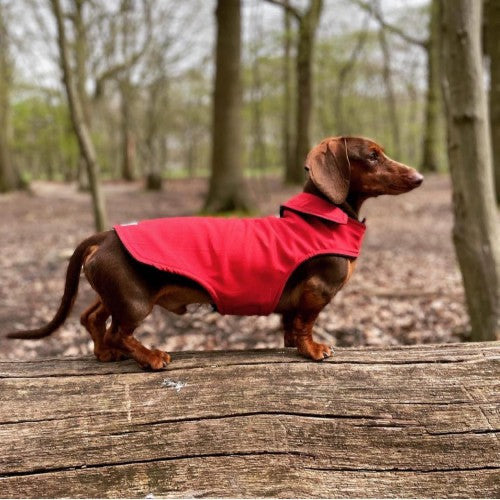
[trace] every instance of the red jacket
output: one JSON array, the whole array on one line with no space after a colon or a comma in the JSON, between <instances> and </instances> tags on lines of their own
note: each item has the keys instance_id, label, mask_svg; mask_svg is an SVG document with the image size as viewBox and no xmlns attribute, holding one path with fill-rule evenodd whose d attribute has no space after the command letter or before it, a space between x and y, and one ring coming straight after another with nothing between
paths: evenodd
<instances>
[{"instance_id":1,"label":"red jacket","mask_svg":"<svg viewBox=\"0 0 500 500\"><path fill-rule=\"evenodd\" d=\"M317 255L333 254L356 258L359 254L366 225L349 217L339 208L319 197L306 193L301 193L282 205L280 211L281 217L248 218L178 217L148 220L137 223L114 226L115 231L130 254L137 260L165 271L176 273L192 279L204 287L211 296L218 311L222 314L253 315L266 315L272 313L276 307L288 278L301 263Z\"/></svg>"}]
</instances>

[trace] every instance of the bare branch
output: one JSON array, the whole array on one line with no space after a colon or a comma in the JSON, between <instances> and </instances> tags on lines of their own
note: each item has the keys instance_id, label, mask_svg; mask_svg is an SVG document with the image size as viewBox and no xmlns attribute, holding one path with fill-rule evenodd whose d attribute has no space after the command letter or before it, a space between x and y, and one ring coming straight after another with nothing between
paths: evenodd
<instances>
[{"instance_id":1,"label":"bare branch","mask_svg":"<svg viewBox=\"0 0 500 500\"><path fill-rule=\"evenodd\" d=\"M303 16L296 8L292 6L287 2L286 2L279 0L265 0L269 3L279 6L283 8L292 15L300 22L302 21Z\"/></svg>"},{"instance_id":2,"label":"bare branch","mask_svg":"<svg viewBox=\"0 0 500 500\"><path fill-rule=\"evenodd\" d=\"M377 9L375 5L371 2L364 0L353 0L354 3L359 7L372 15L383 28L395 35L399 37L408 43L419 46L427 50L428 43L428 39L420 39L412 36L408 34L398 27L388 23L385 20L380 9Z\"/></svg>"},{"instance_id":3,"label":"bare branch","mask_svg":"<svg viewBox=\"0 0 500 500\"><path fill-rule=\"evenodd\" d=\"M94 97L97 98L101 95L104 84L109 80L116 77L121 73L128 70L136 65L143 56L149 47L152 39L152 28L151 7L150 2L143 2L144 14L146 25L146 31L147 35L141 47L135 52L131 54L129 58L108 68L99 75L96 78Z\"/></svg>"}]
</instances>

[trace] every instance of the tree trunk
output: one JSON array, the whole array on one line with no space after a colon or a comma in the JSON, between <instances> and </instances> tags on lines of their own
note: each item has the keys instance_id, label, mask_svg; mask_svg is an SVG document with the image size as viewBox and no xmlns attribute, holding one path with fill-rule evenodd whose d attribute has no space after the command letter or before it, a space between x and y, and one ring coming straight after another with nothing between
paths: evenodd
<instances>
[{"instance_id":1,"label":"tree trunk","mask_svg":"<svg viewBox=\"0 0 500 500\"><path fill-rule=\"evenodd\" d=\"M10 154L10 150L8 142L8 128L9 110L2 101L0 104L0 193L11 191L17 189L19 186L18 178L14 169ZM0 81L0 87L5 84ZM0 88L0 94L4 91ZM4 97L0 95L0 100Z\"/></svg>"},{"instance_id":2,"label":"tree trunk","mask_svg":"<svg viewBox=\"0 0 500 500\"><path fill-rule=\"evenodd\" d=\"M148 91L147 104L145 119L145 151L146 181L145 186L147 190L158 191L162 190L163 186L163 178L162 176L163 164L160 157L160 144L164 139L162 133L165 129L162 123L162 114L168 113L169 107L169 82L164 76L160 76L150 84Z\"/></svg>"},{"instance_id":3,"label":"tree trunk","mask_svg":"<svg viewBox=\"0 0 500 500\"><path fill-rule=\"evenodd\" d=\"M292 94L290 70L291 62L292 33L291 16L286 7L283 12L284 16L284 46L283 69L283 97L284 101L283 122L283 153L284 175L285 183L290 176L293 170L294 164L292 152L292 118L293 114L292 107ZM289 4L289 0L285 0L285 5Z\"/></svg>"},{"instance_id":4,"label":"tree trunk","mask_svg":"<svg viewBox=\"0 0 500 500\"><path fill-rule=\"evenodd\" d=\"M84 159L86 164L90 187L95 226L97 231L102 231L108 226L106 214L103 194L101 190L98 177L99 173L99 169L94 148L86 121L81 100L76 87L69 61L68 48L64 25L63 15L59 0L51 0L52 9L54 14L57 26L59 51L64 83L68 99L72 124L79 144L80 152Z\"/></svg>"},{"instance_id":5,"label":"tree trunk","mask_svg":"<svg viewBox=\"0 0 500 500\"><path fill-rule=\"evenodd\" d=\"M493 340L499 335L500 297L500 227L498 223L494 192L490 134L486 98L483 82L481 35L482 2L466 0L442 0L443 20L442 24L445 74L443 85L448 122L448 154L453 187L454 223L453 236L458 260L462 274L472 330L471 340Z\"/></svg>"},{"instance_id":6,"label":"tree trunk","mask_svg":"<svg viewBox=\"0 0 500 500\"><path fill-rule=\"evenodd\" d=\"M440 101L440 92L439 73L440 63L439 38L440 34L439 15L439 0L432 0L431 5L429 25L429 36L426 48L427 62L427 86L426 109L422 161L421 165L423 170L436 172L438 170L439 126L439 118L441 110Z\"/></svg>"},{"instance_id":7,"label":"tree trunk","mask_svg":"<svg viewBox=\"0 0 500 500\"><path fill-rule=\"evenodd\" d=\"M19 188L20 184L18 176L14 168L10 153L9 141L10 121L10 98L9 93L12 80L12 65L9 53L7 31L7 24L5 21L0 3L0 192L7 192Z\"/></svg>"},{"instance_id":8,"label":"tree trunk","mask_svg":"<svg viewBox=\"0 0 500 500\"><path fill-rule=\"evenodd\" d=\"M486 47L490 62L490 89L489 102L491 129L493 149L493 157L496 192L496 202L500 205L500 2L497 0L489 0L486 4L487 31L486 36Z\"/></svg>"},{"instance_id":9,"label":"tree trunk","mask_svg":"<svg viewBox=\"0 0 500 500\"><path fill-rule=\"evenodd\" d=\"M242 93L240 70L241 46L241 0L218 0L216 11L217 24L216 67L213 107L212 138L212 155L210 185L204 208L206 212L214 213L237 210L245 212L249 210L249 206L246 189L243 178L241 129Z\"/></svg>"},{"instance_id":10,"label":"tree trunk","mask_svg":"<svg viewBox=\"0 0 500 500\"><path fill-rule=\"evenodd\" d=\"M311 0L308 9L301 17L299 24L299 28L297 54L297 105L296 128L296 139L294 165L293 171L287 172L286 182L293 184L302 184L304 181L304 162L310 147L310 121L312 106L312 64L315 34L319 21L323 3L323 0Z\"/></svg>"}]
</instances>

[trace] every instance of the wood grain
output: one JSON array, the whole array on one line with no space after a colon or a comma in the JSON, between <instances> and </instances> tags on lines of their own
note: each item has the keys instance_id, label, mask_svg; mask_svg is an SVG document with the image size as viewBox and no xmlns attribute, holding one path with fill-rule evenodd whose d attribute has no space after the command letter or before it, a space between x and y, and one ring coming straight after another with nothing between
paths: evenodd
<instances>
[{"instance_id":1,"label":"wood grain","mask_svg":"<svg viewBox=\"0 0 500 500\"><path fill-rule=\"evenodd\" d=\"M0 363L0 497L128 497L161 496L390 497L494 497L500 495L500 342L477 344L439 345L382 349L337 349L332 359L317 364L298 357L293 349L173 354L173 362L165 372L142 372L131 362L101 364L90 358Z\"/></svg>"}]
</instances>

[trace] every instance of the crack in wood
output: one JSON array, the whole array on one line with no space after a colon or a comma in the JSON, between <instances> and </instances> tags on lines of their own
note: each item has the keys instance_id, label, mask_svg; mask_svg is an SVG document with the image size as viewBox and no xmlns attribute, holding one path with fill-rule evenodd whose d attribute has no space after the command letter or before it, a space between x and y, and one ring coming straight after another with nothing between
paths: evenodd
<instances>
[{"instance_id":1,"label":"crack in wood","mask_svg":"<svg viewBox=\"0 0 500 500\"><path fill-rule=\"evenodd\" d=\"M498 439L497 433L500 433L500 429L468 429L470 430L458 431L432 431L426 430L427 434L434 436L456 435L477 434L491 434Z\"/></svg>"},{"instance_id":2,"label":"crack in wood","mask_svg":"<svg viewBox=\"0 0 500 500\"><path fill-rule=\"evenodd\" d=\"M309 470L329 472L376 473L386 473L390 472L397 473L424 474L460 472L473 472L493 470L500 470L500 466L465 467L461 468L437 468L427 469L405 468L363 468L341 467L315 467L307 466L303 469Z\"/></svg>"},{"instance_id":3,"label":"crack in wood","mask_svg":"<svg viewBox=\"0 0 500 500\"><path fill-rule=\"evenodd\" d=\"M216 415L205 415L197 417L183 417L175 419L170 419L160 420L136 424L139 426L144 426L167 425L172 423L187 422L198 422L206 420L219 420L243 417L262 416L268 416L299 417L315 419L322 419L326 420L331 419L347 419L358 420L362 419L371 420L382 420L384 417L366 415L328 414L316 414L304 412L300 412L274 411L271 410L267 411L237 412L228 414Z\"/></svg>"},{"instance_id":4,"label":"crack in wood","mask_svg":"<svg viewBox=\"0 0 500 500\"><path fill-rule=\"evenodd\" d=\"M36 419L24 419L22 420L18 419L7 421L0 421L0 426L29 424L50 422L65 421L74 419L78 419L82 417L82 415L71 415L69 416L65 416L51 417ZM88 412L90 413L85 413L84 417L92 417L101 416L103 412Z\"/></svg>"},{"instance_id":5,"label":"crack in wood","mask_svg":"<svg viewBox=\"0 0 500 500\"><path fill-rule=\"evenodd\" d=\"M271 456L295 456L303 458L310 458L314 459L319 458L312 454L292 450L284 452L253 451L245 452L225 452L206 454L181 455L172 457L165 457L143 460L120 462L115 462L67 467L63 467L48 469L35 469L28 471L18 471L7 473L0 475L0 481L3 479L30 476L38 476L56 473L99 469L107 468L170 462L198 459L223 458L230 459L234 457L255 457L268 455ZM493 470L493 471L500 470L500 466L460 467L447 467L441 468L421 469L410 467L391 467L383 468L377 467L373 468L365 467L318 467L305 465L299 468L305 470L329 472L374 473L398 473L425 474L459 472L475 472Z\"/></svg>"},{"instance_id":6,"label":"crack in wood","mask_svg":"<svg viewBox=\"0 0 500 500\"><path fill-rule=\"evenodd\" d=\"M89 470L116 467L122 467L126 466L189 460L196 459L219 458L246 457L254 457L266 455L277 456L296 456L304 458L317 458L314 454L291 450L286 452L274 451L276 452L262 451L236 452L227 452L200 454L183 455L168 457L164 457L142 460L119 462L111 462L107 463L76 466L38 469L23 471L16 471L0 474L0 481L7 478L29 476L38 476L48 474L63 472L69 472L79 470Z\"/></svg>"}]
</instances>

